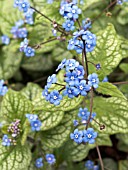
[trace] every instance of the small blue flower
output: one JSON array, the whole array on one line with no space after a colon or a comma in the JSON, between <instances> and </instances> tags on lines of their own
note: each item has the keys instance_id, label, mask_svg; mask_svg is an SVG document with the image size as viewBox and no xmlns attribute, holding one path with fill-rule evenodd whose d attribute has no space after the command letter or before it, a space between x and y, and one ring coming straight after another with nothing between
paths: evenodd
<instances>
[{"instance_id":1,"label":"small blue flower","mask_svg":"<svg viewBox=\"0 0 128 170\"><path fill-rule=\"evenodd\" d=\"M95 87L93 88L98 88L99 80L98 75L95 73L91 74L88 76L88 83L89 85Z\"/></svg>"},{"instance_id":2,"label":"small blue flower","mask_svg":"<svg viewBox=\"0 0 128 170\"><path fill-rule=\"evenodd\" d=\"M84 72L84 67L81 65L80 65L76 68L75 69L76 73L77 71L77 75L79 79L83 79L84 78L85 70Z\"/></svg>"},{"instance_id":3,"label":"small blue flower","mask_svg":"<svg viewBox=\"0 0 128 170\"><path fill-rule=\"evenodd\" d=\"M82 143L83 139L83 132L78 130L79 129L75 129L74 131L75 132L70 134L70 138L74 140L75 142L79 144Z\"/></svg>"},{"instance_id":4,"label":"small blue flower","mask_svg":"<svg viewBox=\"0 0 128 170\"><path fill-rule=\"evenodd\" d=\"M82 27L85 31L90 28L91 28L91 26L92 24L90 19L88 18L85 19L87 20L83 20L82 23Z\"/></svg>"},{"instance_id":5,"label":"small blue flower","mask_svg":"<svg viewBox=\"0 0 128 170\"><path fill-rule=\"evenodd\" d=\"M42 163L43 159L42 158L38 158L35 163L35 165L37 168L41 168L43 165L43 161Z\"/></svg>"},{"instance_id":6,"label":"small blue flower","mask_svg":"<svg viewBox=\"0 0 128 170\"><path fill-rule=\"evenodd\" d=\"M42 124L40 120L35 120L30 122L31 126L31 130L34 131L39 131Z\"/></svg>"},{"instance_id":7,"label":"small blue flower","mask_svg":"<svg viewBox=\"0 0 128 170\"><path fill-rule=\"evenodd\" d=\"M100 70L101 68L101 67L100 63L99 63L95 65L97 70Z\"/></svg>"},{"instance_id":8,"label":"small blue flower","mask_svg":"<svg viewBox=\"0 0 128 170\"><path fill-rule=\"evenodd\" d=\"M2 37L1 35L1 40L3 44L8 45L10 42L10 38L8 36L4 35Z\"/></svg>"},{"instance_id":9,"label":"small blue flower","mask_svg":"<svg viewBox=\"0 0 128 170\"><path fill-rule=\"evenodd\" d=\"M121 0L117 0L117 4L120 5L124 4L123 3L123 1Z\"/></svg>"},{"instance_id":10,"label":"small blue flower","mask_svg":"<svg viewBox=\"0 0 128 170\"><path fill-rule=\"evenodd\" d=\"M68 86L66 86L66 88L63 92L64 97L65 96L68 96L70 98L75 98L73 97L78 96L79 92L77 88Z\"/></svg>"},{"instance_id":11,"label":"small blue flower","mask_svg":"<svg viewBox=\"0 0 128 170\"><path fill-rule=\"evenodd\" d=\"M50 97L50 94L49 94L47 86L45 86L45 88L42 93L43 96L45 97L46 101L49 101Z\"/></svg>"},{"instance_id":12,"label":"small blue flower","mask_svg":"<svg viewBox=\"0 0 128 170\"><path fill-rule=\"evenodd\" d=\"M62 94L61 96L57 90L55 90L51 92L50 95L50 100L49 98L50 103L54 104L55 105L59 105L61 100L62 100Z\"/></svg>"},{"instance_id":13,"label":"small blue flower","mask_svg":"<svg viewBox=\"0 0 128 170\"><path fill-rule=\"evenodd\" d=\"M56 160L54 155L52 154L46 154L45 159L46 157L46 160L50 165L54 164Z\"/></svg>"},{"instance_id":14,"label":"small blue flower","mask_svg":"<svg viewBox=\"0 0 128 170\"><path fill-rule=\"evenodd\" d=\"M25 28L21 28L19 29L18 30L18 38L26 38L28 33L27 29Z\"/></svg>"},{"instance_id":15,"label":"small blue flower","mask_svg":"<svg viewBox=\"0 0 128 170\"><path fill-rule=\"evenodd\" d=\"M93 169L94 167L94 162L90 160L89 160L85 162L85 167L89 170L95 170Z\"/></svg>"},{"instance_id":16,"label":"small blue flower","mask_svg":"<svg viewBox=\"0 0 128 170\"><path fill-rule=\"evenodd\" d=\"M25 21L25 23L32 25L34 23L33 19L33 15L34 11L33 9L29 8L27 12L24 13Z\"/></svg>"},{"instance_id":17,"label":"small blue flower","mask_svg":"<svg viewBox=\"0 0 128 170\"><path fill-rule=\"evenodd\" d=\"M48 77L47 82L47 88L50 88L53 83L54 85L57 81L56 74L52 74L54 75Z\"/></svg>"},{"instance_id":18,"label":"small blue flower","mask_svg":"<svg viewBox=\"0 0 128 170\"><path fill-rule=\"evenodd\" d=\"M97 165L96 164L93 168L93 170L99 170L99 166Z\"/></svg>"},{"instance_id":19,"label":"small blue flower","mask_svg":"<svg viewBox=\"0 0 128 170\"><path fill-rule=\"evenodd\" d=\"M102 82L108 82L108 77L107 76L103 78L105 79L102 80Z\"/></svg>"},{"instance_id":20,"label":"small blue flower","mask_svg":"<svg viewBox=\"0 0 128 170\"><path fill-rule=\"evenodd\" d=\"M84 46L83 45L83 41L79 40L76 40L74 46L75 44L74 50L79 54L81 54L83 50Z\"/></svg>"},{"instance_id":21,"label":"small blue flower","mask_svg":"<svg viewBox=\"0 0 128 170\"><path fill-rule=\"evenodd\" d=\"M68 20L65 21L62 25L62 27L66 30L64 31L70 32L68 31L73 31L75 29L74 22L73 21L68 19Z\"/></svg>"},{"instance_id":22,"label":"small blue flower","mask_svg":"<svg viewBox=\"0 0 128 170\"><path fill-rule=\"evenodd\" d=\"M77 40L71 39L70 39L68 43L67 49L70 50L74 50L75 46L75 41Z\"/></svg>"},{"instance_id":23,"label":"small blue flower","mask_svg":"<svg viewBox=\"0 0 128 170\"><path fill-rule=\"evenodd\" d=\"M35 54L35 50L32 48L28 46L24 49L25 56L26 55L28 57L33 57Z\"/></svg>"},{"instance_id":24,"label":"small blue flower","mask_svg":"<svg viewBox=\"0 0 128 170\"><path fill-rule=\"evenodd\" d=\"M90 115L90 111L89 114L85 114L87 115L83 117L81 121L82 124L86 124L88 122ZM96 113L92 113L91 115L90 122L92 122L94 118L95 116L96 118Z\"/></svg>"},{"instance_id":25,"label":"small blue flower","mask_svg":"<svg viewBox=\"0 0 128 170\"><path fill-rule=\"evenodd\" d=\"M86 80L81 80L77 85L76 83L77 90L78 88L79 94L83 95L81 96L86 96L87 95L87 91L91 90L90 89L90 86L86 84Z\"/></svg>"},{"instance_id":26,"label":"small blue flower","mask_svg":"<svg viewBox=\"0 0 128 170\"><path fill-rule=\"evenodd\" d=\"M52 32L53 36L57 36L57 30L56 29L52 29Z\"/></svg>"},{"instance_id":27,"label":"small blue flower","mask_svg":"<svg viewBox=\"0 0 128 170\"><path fill-rule=\"evenodd\" d=\"M7 135L4 135L2 139L2 145L5 146L10 146L11 144L11 139L9 139Z\"/></svg>"},{"instance_id":28,"label":"small blue flower","mask_svg":"<svg viewBox=\"0 0 128 170\"><path fill-rule=\"evenodd\" d=\"M19 31L17 26L13 26L15 27L12 27L11 31L9 31L13 34L13 38L19 38Z\"/></svg>"},{"instance_id":29,"label":"small blue flower","mask_svg":"<svg viewBox=\"0 0 128 170\"><path fill-rule=\"evenodd\" d=\"M14 0L14 5L15 9L17 6L18 8L21 0Z\"/></svg>"},{"instance_id":30,"label":"small blue flower","mask_svg":"<svg viewBox=\"0 0 128 170\"><path fill-rule=\"evenodd\" d=\"M24 41L23 40L20 44L20 51L23 52L27 47L29 42L27 38L25 38Z\"/></svg>"},{"instance_id":31,"label":"small blue flower","mask_svg":"<svg viewBox=\"0 0 128 170\"><path fill-rule=\"evenodd\" d=\"M79 9L76 5L72 5L69 11L65 17L65 18L69 18L74 20L78 19L79 15L80 13L81 15L81 9Z\"/></svg>"},{"instance_id":32,"label":"small blue flower","mask_svg":"<svg viewBox=\"0 0 128 170\"><path fill-rule=\"evenodd\" d=\"M27 0L22 0L21 2L20 0L19 6L18 4L19 10L20 10L24 12L27 12L30 6L30 5Z\"/></svg>"},{"instance_id":33,"label":"small blue flower","mask_svg":"<svg viewBox=\"0 0 128 170\"><path fill-rule=\"evenodd\" d=\"M38 115L34 114L26 114L26 118L28 118L29 122L34 121L38 119Z\"/></svg>"},{"instance_id":34,"label":"small blue flower","mask_svg":"<svg viewBox=\"0 0 128 170\"><path fill-rule=\"evenodd\" d=\"M83 136L84 134L83 141L84 142L86 143L87 142L90 144L94 144L95 142L95 138L97 137L97 133L96 131L95 133L93 128L88 128L88 129L83 131Z\"/></svg>"},{"instance_id":35,"label":"small blue flower","mask_svg":"<svg viewBox=\"0 0 128 170\"><path fill-rule=\"evenodd\" d=\"M90 113L87 108L82 109L82 108L79 109L78 118L79 116L82 120L86 120L86 124L89 117Z\"/></svg>"},{"instance_id":36,"label":"small blue flower","mask_svg":"<svg viewBox=\"0 0 128 170\"><path fill-rule=\"evenodd\" d=\"M6 94L8 90L7 86L4 85L4 80L0 80L0 96L4 96Z\"/></svg>"},{"instance_id":37,"label":"small blue flower","mask_svg":"<svg viewBox=\"0 0 128 170\"><path fill-rule=\"evenodd\" d=\"M79 81L76 71L72 71L71 73L70 71L66 73L66 75L65 82L66 82L71 86L73 86L79 84Z\"/></svg>"},{"instance_id":38,"label":"small blue flower","mask_svg":"<svg viewBox=\"0 0 128 170\"><path fill-rule=\"evenodd\" d=\"M15 24L16 27L18 28L22 26L23 24L24 26L24 20L18 20Z\"/></svg>"},{"instance_id":39,"label":"small blue flower","mask_svg":"<svg viewBox=\"0 0 128 170\"><path fill-rule=\"evenodd\" d=\"M49 4L52 4L54 0L47 0L48 5Z\"/></svg>"},{"instance_id":40,"label":"small blue flower","mask_svg":"<svg viewBox=\"0 0 128 170\"><path fill-rule=\"evenodd\" d=\"M73 120L73 122L74 126L78 126L79 122L77 120Z\"/></svg>"},{"instance_id":41,"label":"small blue flower","mask_svg":"<svg viewBox=\"0 0 128 170\"><path fill-rule=\"evenodd\" d=\"M79 62L77 62L77 61L73 59L70 59L66 61L66 71L73 70L79 66Z\"/></svg>"},{"instance_id":42,"label":"small blue flower","mask_svg":"<svg viewBox=\"0 0 128 170\"><path fill-rule=\"evenodd\" d=\"M56 70L56 72L61 69L63 69L65 65L67 60L65 59L62 60L62 61L58 66Z\"/></svg>"}]
</instances>

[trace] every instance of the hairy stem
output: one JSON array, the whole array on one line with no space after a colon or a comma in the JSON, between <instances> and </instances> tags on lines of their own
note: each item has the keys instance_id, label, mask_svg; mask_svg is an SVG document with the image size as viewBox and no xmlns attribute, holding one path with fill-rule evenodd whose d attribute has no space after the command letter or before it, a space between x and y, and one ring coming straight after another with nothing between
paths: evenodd
<instances>
[{"instance_id":1,"label":"hairy stem","mask_svg":"<svg viewBox=\"0 0 128 170\"><path fill-rule=\"evenodd\" d=\"M101 13L92 20L92 22L93 24L96 20L97 19L102 16L103 13L107 11L105 10L107 10L117 3L117 0L116 0L112 2L101 12Z\"/></svg>"},{"instance_id":2,"label":"hairy stem","mask_svg":"<svg viewBox=\"0 0 128 170\"><path fill-rule=\"evenodd\" d=\"M93 88L92 86L90 93L91 93L90 104L90 113L89 118L87 122L86 131L90 122L91 116L92 118L92 114L93 102Z\"/></svg>"},{"instance_id":3,"label":"hairy stem","mask_svg":"<svg viewBox=\"0 0 128 170\"><path fill-rule=\"evenodd\" d=\"M31 6L29 7L34 10L42 16L48 20L53 23L53 20L52 20L44 14L42 13L38 10Z\"/></svg>"},{"instance_id":4,"label":"hairy stem","mask_svg":"<svg viewBox=\"0 0 128 170\"><path fill-rule=\"evenodd\" d=\"M104 170L104 167L101 155L98 145L96 143L96 147L98 155L100 161L101 167L102 170Z\"/></svg>"}]
</instances>

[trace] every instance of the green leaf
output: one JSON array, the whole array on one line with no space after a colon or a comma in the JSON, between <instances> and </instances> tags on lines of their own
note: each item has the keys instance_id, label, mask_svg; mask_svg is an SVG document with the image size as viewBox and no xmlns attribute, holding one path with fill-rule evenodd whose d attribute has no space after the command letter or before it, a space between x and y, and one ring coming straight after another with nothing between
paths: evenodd
<instances>
[{"instance_id":1,"label":"green leaf","mask_svg":"<svg viewBox=\"0 0 128 170\"><path fill-rule=\"evenodd\" d=\"M39 121L40 119L42 123L41 130L43 131L48 130L58 125L61 121L63 119L64 113L63 111L39 111Z\"/></svg>"},{"instance_id":2,"label":"green leaf","mask_svg":"<svg viewBox=\"0 0 128 170\"><path fill-rule=\"evenodd\" d=\"M124 95L120 92L116 86L108 82L101 82L100 81L99 86L96 90L97 92L102 94L105 95L112 96L113 97L117 97L121 98L126 99Z\"/></svg>"},{"instance_id":3,"label":"green leaf","mask_svg":"<svg viewBox=\"0 0 128 170\"><path fill-rule=\"evenodd\" d=\"M124 134L117 134L116 137L125 144L128 145L128 133Z\"/></svg>"},{"instance_id":4,"label":"green leaf","mask_svg":"<svg viewBox=\"0 0 128 170\"><path fill-rule=\"evenodd\" d=\"M3 100L2 103L1 110L0 115L1 113L0 117L2 117L3 116L5 120L7 120L9 122L13 121L15 119L20 119L22 123L25 121L25 114L27 113L31 113L32 111L32 105L30 101L25 98L27 97L25 97L18 92L17 92L10 90L9 90L6 95L5 95Z\"/></svg>"},{"instance_id":5,"label":"green leaf","mask_svg":"<svg viewBox=\"0 0 128 170\"><path fill-rule=\"evenodd\" d=\"M28 170L28 167L30 163L31 159L31 154L30 150L28 146L13 146L9 147L1 146L0 144L0 169L7 170Z\"/></svg>"},{"instance_id":6,"label":"green leaf","mask_svg":"<svg viewBox=\"0 0 128 170\"><path fill-rule=\"evenodd\" d=\"M121 160L123 161L119 161L119 170L128 170L128 160Z\"/></svg>"},{"instance_id":7,"label":"green leaf","mask_svg":"<svg viewBox=\"0 0 128 170\"><path fill-rule=\"evenodd\" d=\"M53 67L53 63L51 59L51 56L47 54L39 54L35 56L34 57L28 58L25 57L22 63L21 67L25 69L25 70L34 71L46 71L52 68Z\"/></svg>"},{"instance_id":8,"label":"green leaf","mask_svg":"<svg viewBox=\"0 0 128 170\"><path fill-rule=\"evenodd\" d=\"M117 145L118 150L125 152L128 152L128 145L123 142L124 141L119 141Z\"/></svg>"},{"instance_id":9,"label":"green leaf","mask_svg":"<svg viewBox=\"0 0 128 170\"><path fill-rule=\"evenodd\" d=\"M31 101L35 99L33 98L36 98L37 94L41 92L42 92L42 88L38 85L33 83L28 83L26 87L25 88L21 90L21 94L22 94L28 99Z\"/></svg>"},{"instance_id":10,"label":"green leaf","mask_svg":"<svg viewBox=\"0 0 128 170\"><path fill-rule=\"evenodd\" d=\"M118 166L116 162L112 159L108 158L104 158L106 159L103 159L104 169L114 170L118 170Z\"/></svg>"},{"instance_id":11,"label":"green leaf","mask_svg":"<svg viewBox=\"0 0 128 170\"><path fill-rule=\"evenodd\" d=\"M2 48L0 48L0 54L1 52L0 61L0 79L4 79L6 80L12 77L18 69L19 69L22 58L22 54L18 51L17 50L16 44L17 43L13 42L7 46L5 46Z\"/></svg>"},{"instance_id":12,"label":"green leaf","mask_svg":"<svg viewBox=\"0 0 128 170\"><path fill-rule=\"evenodd\" d=\"M104 124L105 126L105 130L100 131L99 129L100 129L98 125L93 121L92 123L93 125L96 129L96 131L99 131L100 133L109 134L124 133L128 132L128 101L123 99L124 98L120 98L114 97L108 98L96 97L95 99L94 97L93 112L97 113L96 119L100 124Z\"/></svg>"},{"instance_id":13,"label":"green leaf","mask_svg":"<svg viewBox=\"0 0 128 170\"><path fill-rule=\"evenodd\" d=\"M72 127L72 123L74 119L75 115L75 113L73 112L68 112L68 113L64 115L63 119L59 125L52 129L47 131L44 132L46 133L42 133L42 140L43 144L50 148L58 148L65 142L68 140L71 132Z\"/></svg>"},{"instance_id":14,"label":"green leaf","mask_svg":"<svg viewBox=\"0 0 128 170\"><path fill-rule=\"evenodd\" d=\"M119 66L122 71L124 71L124 73L128 74L128 63L121 63L120 66Z\"/></svg>"},{"instance_id":15,"label":"green leaf","mask_svg":"<svg viewBox=\"0 0 128 170\"><path fill-rule=\"evenodd\" d=\"M127 57L127 55L126 51L122 49L121 44L122 46L123 42L118 36L115 30L113 25L112 24L108 24L107 28L105 30L101 31L96 34L97 38L97 44L93 52L88 54L88 60L93 62L94 63L100 63L101 65L101 69L98 71L96 72L98 73L101 80L107 75L108 75L116 68L119 63L123 58ZM93 72L94 72L94 68L90 67L90 73Z\"/></svg>"}]
</instances>

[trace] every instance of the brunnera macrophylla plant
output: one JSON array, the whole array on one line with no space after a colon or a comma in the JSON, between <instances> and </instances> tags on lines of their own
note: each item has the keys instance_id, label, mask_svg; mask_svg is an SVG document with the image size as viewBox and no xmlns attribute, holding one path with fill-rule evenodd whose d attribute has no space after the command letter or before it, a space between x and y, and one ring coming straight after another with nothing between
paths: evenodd
<instances>
[{"instance_id":1,"label":"brunnera macrophylla plant","mask_svg":"<svg viewBox=\"0 0 128 170\"><path fill-rule=\"evenodd\" d=\"M44 44L48 44L52 41L57 41L60 43L66 42L67 50L73 54L71 59L64 58L55 70L55 73L48 77L47 82L43 89L36 84L30 83L22 90L18 92L14 91L7 87L8 82L0 79L1 113L3 115L1 127L1 131L0 162L0 168L5 170L18 169L16 168L27 170L42 168L43 169L58 168L63 161L80 161L87 157L89 150L96 147L99 158L99 163L94 160L87 160L85 163L86 170L105 169L99 147L101 145L112 145L108 135L128 132L128 103L126 98L117 88L118 83L110 83L105 76L109 75L118 64L122 58L127 56L127 52L121 48L122 40L116 33L112 24L108 25L107 29L95 34L91 31L94 21L89 18L82 20L82 11L80 7L85 1L69 0L58 2L60 6L58 10L59 15L63 18L63 23L52 19L37 8L31 5L28 0L14 0L14 7L23 14L23 19L16 22L10 31L12 36L10 39L6 34L1 36L2 44L7 45L12 41L16 39L21 39L19 46L19 52L23 53L28 58L36 58L36 53ZM52 36L46 41L31 46L29 36L30 32L28 32L26 24L33 26L34 22L34 15L38 14L50 22L51 26ZM114 1L108 5L108 9L114 4L120 5L128 1ZM59 148L64 153L58 153ZM54 1L47 1L47 3L54 3Z\"/></svg>"}]
</instances>

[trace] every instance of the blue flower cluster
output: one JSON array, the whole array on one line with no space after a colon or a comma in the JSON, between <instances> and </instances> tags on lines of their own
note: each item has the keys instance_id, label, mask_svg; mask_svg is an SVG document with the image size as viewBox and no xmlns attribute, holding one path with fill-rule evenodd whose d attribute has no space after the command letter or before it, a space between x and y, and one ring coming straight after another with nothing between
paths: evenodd
<instances>
[{"instance_id":1,"label":"blue flower cluster","mask_svg":"<svg viewBox=\"0 0 128 170\"><path fill-rule=\"evenodd\" d=\"M84 80L84 76L85 72L83 66L79 64L79 62L73 59L69 59L69 60L64 59L59 65L57 69L55 70L57 71L64 68L65 66L65 70L66 72L64 81L66 82L66 87L64 84L62 90L58 91L56 90L53 91L49 93L48 90L51 86L52 84L56 84L57 83L57 79L55 74L52 74L54 75L48 77L47 81L47 85L46 85L44 90L42 94L45 98L46 100L55 105L59 105L61 100L62 100L62 96L68 96L69 98L73 98L78 96L79 95L86 96L89 91L90 91L91 87L97 88L99 83L98 75L95 73L89 75L88 77L88 81ZM60 93L63 89L63 92L61 96L61 94Z\"/></svg>"},{"instance_id":2,"label":"blue flower cluster","mask_svg":"<svg viewBox=\"0 0 128 170\"><path fill-rule=\"evenodd\" d=\"M61 2L60 13L66 20L63 24L62 27L66 30L64 31L70 32L68 31L73 31L75 29L74 22L78 19L79 15L80 13L81 15L81 9L79 9L77 5L76 6L77 2L78 1L74 0L73 1L69 3L70 2L64 1Z\"/></svg>"},{"instance_id":3,"label":"blue flower cluster","mask_svg":"<svg viewBox=\"0 0 128 170\"><path fill-rule=\"evenodd\" d=\"M28 57L33 57L35 54L35 49L31 48L33 47L28 46L28 42L29 42L27 38L25 38L24 41L21 42L20 47L20 51L26 53L24 54Z\"/></svg>"},{"instance_id":4,"label":"blue flower cluster","mask_svg":"<svg viewBox=\"0 0 128 170\"><path fill-rule=\"evenodd\" d=\"M48 164L53 165L54 164L56 160L54 155L52 154L46 154L45 158ZM38 169L39 168L43 167L43 158L38 158L35 163L35 165Z\"/></svg>"},{"instance_id":5,"label":"blue flower cluster","mask_svg":"<svg viewBox=\"0 0 128 170\"><path fill-rule=\"evenodd\" d=\"M99 166L98 165L94 165L94 162L90 160L87 160L85 163L85 168L86 166L87 170L99 170Z\"/></svg>"},{"instance_id":6,"label":"blue flower cluster","mask_svg":"<svg viewBox=\"0 0 128 170\"><path fill-rule=\"evenodd\" d=\"M4 80L0 80L0 96L4 96L6 94L8 90L7 86L4 85Z\"/></svg>"},{"instance_id":7,"label":"blue flower cluster","mask_svg":"<svg viewBox=\"0 0 128 170\"><path fill-rule=\"evenodd\" d=\"M13 38L26 38L28 33L27 29L24 27L25 28L20 28L24 23L24 21L22 20L17 21L15 24L16 25L12 27L11 32L13 34Z\"/></svg>"},{"instance_id":8,"label":"blue flower cluster","mask_svg":"<svg viewBox=\"0 0 128 170\"><path fill-rule=\"evenodd\" d=\"M14 7L17 8L24 13L25 21L25 23L32 25L33 23L33 16L34 10L30 8L30 4L29 4L28 0L14 0Z\"/></svg>"},{"instance_id":9,"label":"blue flower cluster","mask_svg":"<svg viewBox=\"0 0 128 170\"><path fill-rule=\"evenodd\" d=\"M41 128L42 124L40 120L38 120L38 116L34 114L26 114L26 119L27 117L29 122L30 122L32 132L33 131L40 131L40 126Z\"/></svg>"},{"instance_id":10,"label":"blue flower cluster","mask_svg":"<svg viewBox=\"0 0 128 170\"><path fill-rule=\"evenodd\" d=\"M82 143L87 143L88 142L90 144L94 144L95 143L95 139L97 136L97 132L95 132L93 128L89 128L86 130L80 131L77 129L76 129L73 131L75 132L70 134L70 138L75 141L75 142L79 144Z\"/></svg>"},{"instance_id":11,"label":"blue flower cluster","mask_svg":"<svg viewBox=\"0 0 128 170\"><path fill-rule=\"evenodd\" d=\"M2 44L8 45L10 42L10 38L6 35L2 35L1 38Z\"/></svg>"},{"instance_id":12,"label":"blue flower cluster","mask_svg":"<svg viewBox=\"0 0 128 170\"><path fill-rule=\"evenodd\" d=\"M95 46L96 46L96 36L89 31L87 30L81 29L83 30L78 31L73 33L73 38L69 40L67 48L69 50L75 50L78 54L82 53L82 52L85 47L86 52L91 52L93 51Z\"/></svg>"}]
</instances>

